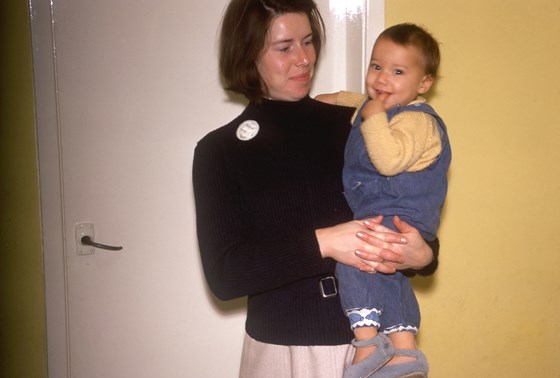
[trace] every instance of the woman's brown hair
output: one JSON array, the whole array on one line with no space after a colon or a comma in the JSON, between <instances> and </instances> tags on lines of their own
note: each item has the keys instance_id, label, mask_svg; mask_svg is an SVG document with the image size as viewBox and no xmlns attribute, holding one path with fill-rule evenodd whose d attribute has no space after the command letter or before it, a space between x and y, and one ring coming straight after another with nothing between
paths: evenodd
<instances>
[{"instance_id":1,"label":"woman's brown hair","mask_svg":"<svg viewBox=\"0 0 560 378\"><path fill-rule=\"evenodd\" d=\"M255 63L265 48L268 31L275 17L288 13L299 13L306 14L309 20L312 32L314 49L318 60L325 35L324 22L313 0L231 0L227 8L222 20L219 48L219 71L224 88L241 94L253 102L260 102L266 95L267 88L262 81Z\"/></svg>"}]
</instances>

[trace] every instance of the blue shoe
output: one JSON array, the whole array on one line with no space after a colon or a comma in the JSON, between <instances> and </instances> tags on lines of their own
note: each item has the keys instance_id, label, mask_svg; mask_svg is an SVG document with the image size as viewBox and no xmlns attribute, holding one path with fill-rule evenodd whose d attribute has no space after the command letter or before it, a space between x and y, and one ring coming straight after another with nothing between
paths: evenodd
<instances>
[{"instance_id":1,"label":"blue shoe","mask_svg":"<svg viewBox=\"0 0 560 378\"><path fill-rule=\"evenodd\" d=\"M356 347L377 346L374 352L361 362L347 366L344 371L343 378L364 378L369 377L384 366L393 356L394 350L391 342L389 338L383 334L378 334L378 335L370 339L363 341L352 340L352 345Z\"/></svg>"},{"instance_id":2,"label":"blue shoe","mask_svg":"<svg viewBox=\"0 0 560 378\"><path fill-rule=\"evenodd\" d=\"M429 370L428 363L424 354L420 350L397 349L394 352L394 356L402 356L415 357L416 361L405 362L400 364L386 365L373 374L370 378L427 378L428 370Z\"/></svg>"}]
</instances>

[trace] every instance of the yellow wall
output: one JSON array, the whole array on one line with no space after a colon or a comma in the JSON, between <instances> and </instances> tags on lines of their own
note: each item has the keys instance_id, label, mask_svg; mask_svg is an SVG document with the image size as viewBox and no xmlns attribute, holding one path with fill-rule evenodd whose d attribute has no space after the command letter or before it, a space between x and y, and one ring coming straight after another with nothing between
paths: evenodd
<instances>
[{"instance_id":1,"label":"yellow wall","mask_svg":"<svg viewBox=\"0 0 560 378\"><path fill-rule=\"evenodd\" d=\"M419 343L431 362L431 378L492 377L560 377L560 200L560 18L560 0L521 1L473 0L461 2L445 0L386 0L386 26L406 21L425 25L441 41L442 56L441 77L431 102L445 119L449 129L454 155L450 176L450 189L440 234L442 257L439 271L433 279L415 280L424 317Z\"/></svg>"},{"instance_id":2,"label":"yellow wall","mask_svg":"<svg viewBox=\"0 0 560 378\"><path fill-rule=\"evenodd\" d=\"M26 0L0 2L0 179L0 194L0 377L33 378L46 376L45 308L39 209L39 197L33 101L31 36Z\"/></svg>"}]
</instances>

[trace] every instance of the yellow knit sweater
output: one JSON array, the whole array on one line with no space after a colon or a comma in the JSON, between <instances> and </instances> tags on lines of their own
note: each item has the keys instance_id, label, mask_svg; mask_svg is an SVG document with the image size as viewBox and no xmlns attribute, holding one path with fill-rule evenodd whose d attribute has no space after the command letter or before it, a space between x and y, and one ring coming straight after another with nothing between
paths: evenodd
<instances>
[{"instance_id":1,"label":"yellow knit sweater","mask_svg":"<svg viewBox=\"0 0 560 378\"><path fill-rule=\"evenodd\" d=\"M389 123L385 112L374 115L362 122L361 130L370 160L382 175L391 176L404 172L416 172L426 168L438 157L442 150L440 133L435 118L428 114L421 112L403 112L395 116ZM358 111L367 99L367 95L342 91L337 94L337 105L357 107L352 120L352 123L358 115ZM425 102L425 99L419 96L412 104Z\"/></svg>"}]
</instances>

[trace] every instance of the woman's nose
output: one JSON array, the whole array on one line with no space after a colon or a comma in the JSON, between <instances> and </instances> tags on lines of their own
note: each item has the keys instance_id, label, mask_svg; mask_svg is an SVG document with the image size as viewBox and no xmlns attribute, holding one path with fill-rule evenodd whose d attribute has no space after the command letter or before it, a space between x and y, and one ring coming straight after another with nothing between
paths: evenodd
<instances>
[{"instance_id":1,"label":"woman's nose","mask_svg":"<svg viewBox=\"0 0 560 378\"><path fill-rule=\"evenodd\" d=\"M308 51L303 47L299 47L296 52L296 60L297 64L302 66L309 65L311 60L310 57L310 51Z\"/></svg>"}]
</instances>

